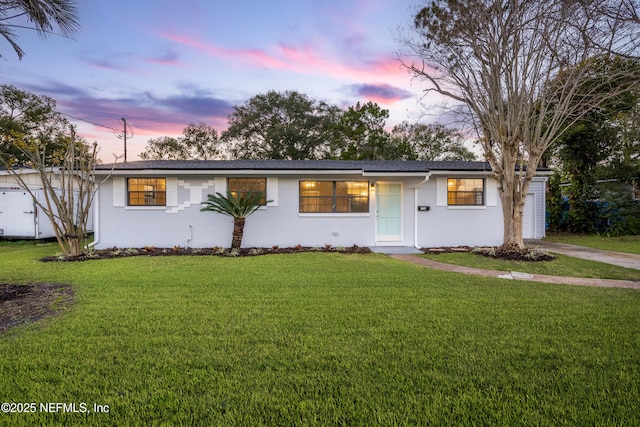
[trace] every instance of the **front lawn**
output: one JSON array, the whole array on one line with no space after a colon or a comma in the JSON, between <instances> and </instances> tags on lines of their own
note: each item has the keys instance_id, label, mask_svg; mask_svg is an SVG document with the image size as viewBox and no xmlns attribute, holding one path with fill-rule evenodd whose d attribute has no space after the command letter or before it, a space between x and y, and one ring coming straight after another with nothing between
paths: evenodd
<instances>
[{"instance_id":1,"label":"front lawn","mask_svg":"<svg viewBox=\"0 0 640 427\"><path fill-rule=\"evenodd\" d=\"M422 255L426 258L442 262L476 268L509 272L515 271L533 274L578 277L640 281L640 271L598 262L586 260L555 254L556 259L552 261L540 261L536 262L501 260L492 258L469 252L447 253Z\"/></svg>"},{"instance_id":2,"label":"front lawn","mask_svg":"<svg viewBox=\"0 0 640 427\"><path fill-rule=\"evenodd\" d=\"M603 235L586 235L564 234L548 234L544 240L555 242L579 245L605 250L623 252L636 254L640 254L640 235L608 237Z\"/></svg>"},{"instance_id":3,"label":"front lawn","mask_svg":"<svg viewBox=\"0 0 640 427\"><path fill-rule=\"evenodd\" d=\"M640 292L632 290L576 287L473 277L426 269L376 254L358 255L311 253L240 258L196 257L132 258L71 263L41 263L35 259L56 252L55 246L0 245L0 282L42 282L71 283L75 291L75 303L59 316L0 334L0 392L3 402L72 403L108 408L108 413L41 413L0 413L0 424L15 425L363 425L640 425Z\"/></svg>"}]
</instances>

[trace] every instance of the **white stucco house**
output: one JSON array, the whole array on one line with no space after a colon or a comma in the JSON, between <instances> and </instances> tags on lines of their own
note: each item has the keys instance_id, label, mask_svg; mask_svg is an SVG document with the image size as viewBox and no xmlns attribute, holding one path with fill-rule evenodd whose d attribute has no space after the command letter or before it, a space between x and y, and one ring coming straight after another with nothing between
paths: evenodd
<instances>
[{"instance_id":1,"label":"white stucco house","mask_svg":"<svg viewBox=\"0 0 640 427\"><path fill-rule=\"evenodd\" d=\"M496 185L487 162L455 161L342 161L320 160L295 161L277 160L197 161L151 161L118 163L111 173L112 165L100 165L96 173L98 181L113 173L99 189L94 200L95 248L156 246L161 247L229 247L232 230L232 219L224 215L200 210L208 194L232 192L264 192L269 203L251 216L246 222L243 247L296 246L385 246L430 247L464 245L498 245L502 243L503 231L502 213ZM534 178L526 201L523 230L525 238L542 238L545 234L545 184L547 177L544 173Z\"/></svg>"}]
</instances>

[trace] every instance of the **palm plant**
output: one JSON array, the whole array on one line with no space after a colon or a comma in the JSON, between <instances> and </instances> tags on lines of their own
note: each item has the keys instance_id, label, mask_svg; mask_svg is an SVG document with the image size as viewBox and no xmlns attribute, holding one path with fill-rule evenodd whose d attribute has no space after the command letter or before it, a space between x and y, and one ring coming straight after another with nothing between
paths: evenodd
<instances>
[{"instance_id":1,"label":"palm plant","mask_svg":"<svg viewBox=\"0 0 640 427\"><path fill-rule=\"evenodd\" d=\"M33 28L41 35L44 36L55 31L56 26L64 36L71 36L78 27L78 17L75 1L69 0L0 0L0 36L13 48L19 59L24 56L24 52L17 43L14 29ZM30 23L26 25L21 21L26 18Z\"/></svg>"},{"instance_id":2,"label":"palm plant","mask_svg":"<svg viewBox=\"0 0 640 427\"><path fill-rule=\"evenodd\" d=\"M270 200L265 200L263 192L254 193L250 192L244 196L235 196L232 192L227 192L226 196L220 193L212 194L208 194L208 200L201 203L205 206L200 211L211 211L223 214L232 217L234 223L232 236L231 249L240 249L244 231L245 221L247 217L255 212L262 206L272 201Z\"/></svg>"}]
</instances>

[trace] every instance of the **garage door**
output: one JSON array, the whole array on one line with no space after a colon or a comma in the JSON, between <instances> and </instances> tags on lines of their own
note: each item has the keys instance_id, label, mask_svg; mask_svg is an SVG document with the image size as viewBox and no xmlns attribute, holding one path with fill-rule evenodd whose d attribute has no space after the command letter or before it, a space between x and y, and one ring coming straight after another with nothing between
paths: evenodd
<instances>
[{"instance_id":1,"label":"garage door","mask_svg":"<svg viewBox=\"0 0 640 427\"><path fill-rule=\"evenodd\" d=\"M523 238L528 239L532 239L536 238L535 228L535 194L529 193L526 197L523 215Z\"/></svg>"}]
</instances>

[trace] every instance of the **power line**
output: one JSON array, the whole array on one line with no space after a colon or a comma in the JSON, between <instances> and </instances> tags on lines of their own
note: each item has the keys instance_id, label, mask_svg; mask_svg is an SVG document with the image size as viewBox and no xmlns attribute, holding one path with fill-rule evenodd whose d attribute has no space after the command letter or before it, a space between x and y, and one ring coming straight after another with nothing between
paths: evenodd
<instances>
[{"instance_id":1,"label":"power line","mask_svg":"<svg viewBox=\"0 0 640 427\"><path fill-rule=\"evenodd\" d=\"M117 138L121 138L124 142L124 161L127 162L127 138L133 138L133 130L124 117L120 119L123 124L123 129L119 130L111 127L70 115L65 113L61 113L61 114L70 118L91 124L95 126L101 127L112 130L114 134ZM128 134L128 130L132 130L129 136Z\"/></svg>"},{"instance_id":2,"label":"power line","mask_svg":"<svg viewBox=\"0 0 640 427\"><path fill-rule=\"evenodd\" d=\"M121 133L123 131L114 128L87 120L77 117L64 113L60 113L63 115L71 118L77 120L91 124L97 126L109 129L115 132Z\"/></svg>"}]
</instances>

